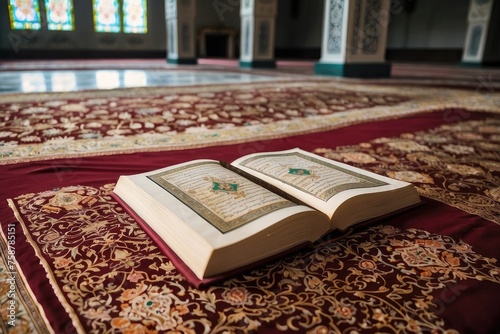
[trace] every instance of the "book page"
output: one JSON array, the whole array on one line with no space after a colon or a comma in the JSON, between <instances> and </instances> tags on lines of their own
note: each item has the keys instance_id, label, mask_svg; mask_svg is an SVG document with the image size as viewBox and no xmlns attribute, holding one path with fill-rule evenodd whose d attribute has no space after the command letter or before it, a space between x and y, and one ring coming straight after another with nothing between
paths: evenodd
<instances>
[{"instance_id":1,"label":"book page","mask_svg":"<svg viewBox=\"0 0 500 334\"><path fill-rule=\"evenodd\" d=\"M339 193L343 191L354 189L375 187L387 185L387 183L342 167L299 152L280 153L262 154L253 156L238 162L239 166L245 167L251 170L265 175L301 191L311 195L320 200L326 202Z\"/></svg>"},{"instance_id":2,"label":"book page","mask_svg":"<svg viewBox=\"0 0 500 334\"><path fill-rule=\"evenodd\" d=\"M162 173L147 176L189 207L223 233L231 231L269 213L295 204L251 182L239 175L223 167L216 162L203 161L160 172Z\"/></svg>"}]
</instances>

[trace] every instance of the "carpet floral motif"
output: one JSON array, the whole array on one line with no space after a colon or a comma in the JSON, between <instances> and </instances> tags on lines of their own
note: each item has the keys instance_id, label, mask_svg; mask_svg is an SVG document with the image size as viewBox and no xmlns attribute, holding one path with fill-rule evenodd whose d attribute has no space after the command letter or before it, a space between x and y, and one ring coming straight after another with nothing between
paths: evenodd
<instances>
[{"instance_id":1,"label":"carpet floral motif","mask_svg":"<svg viewBox=\"0 0 500 334\"><path fill-rule=\"evenodd\" d=\"M129 139L134 144L139 139L145 147L171 143L171 137L181 134L190 135L205 134L209 133L209 137L198 138L198 142L214 139L220 131L243 127L266 125L324 115L351 110L396 105L409 99L399 94L384 94L364 92L315 85L298 87L282 85L239 87L187 88L183 90L167 89L163 91L153 90L151 95L111 94L104 96L73 93L64 97L45 100L34 99L24 101L0 103L0 109L4 118L0 121L0 154L6 158L18 155L38 155L50 152L59 153L67 146L74 146L75 150L91 149L97 151L111 149L126 148L118 142ZM101 147L97 147L99 140ZM23 149L29 150L22 153Z\"/></svg>"},{"instance_id":2,"label":"carpet floral motif","mask_svg":"<svg viewBox=\"0 0 500 334\"><path fill-rule=\"evenodd\" d=\"M297 81L278 81L236 85L211 85L192 87L155 87L86 92L1 95L0 101L0 164L6 164L37 160L147 151L163 151L280 138L292 135L324 131L368 121L393 118L440 109L459 108L468 112L485 111L500 113L500 94L481 90L472 91L408 86L404 89L397 86L340 82L314 77Z\"/></svg>"},{"instance_id":3,"label":"carpet floral motif","mask_svg":"<svg viewBox=\"0 0 500 334\"><path fill-rule=\"evenodd\" d=\"M60 300L72 314L73 322L79 333L164 333L174 331L189 333L219 333L253 331L296 331L316 333L406 332L458 333L448 326L440 316L443 311L439 293L467 281L487 281L500 284L500 270L495 260L475 253L471 246L462 241L416 229L402 230L389 225L377 226L337 239L328 239L292 256L265 265L255 270L204 289L195 289L189 285L137 224L111 196L113 183L102 187L74 186L20 196L11 201L20 218L25 233L37 252Z\"/></svg>"},{"instance_id":4,"label":"carpet floral motif","mask_svg":"<svg viewBox=\"0 0 500 334\"><path fill-rule=\"evenodd\" d=\"M338 147L334 149L326 148L317 148L315 153L390 177L413 183L421 195L438 200L468 212L500 224L500 121L497 116L485 120L468 121L446 124L431 130L414 133L406 133L394 138L381 138L354 146Z\"/></svg>"}]
</instances>

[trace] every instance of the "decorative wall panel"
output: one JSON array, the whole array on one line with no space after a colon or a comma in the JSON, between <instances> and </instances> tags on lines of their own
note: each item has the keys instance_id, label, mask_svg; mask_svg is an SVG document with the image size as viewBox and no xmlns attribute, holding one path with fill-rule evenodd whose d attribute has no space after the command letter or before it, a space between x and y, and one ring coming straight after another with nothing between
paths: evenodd
<instances>
[{"instance_id":1,"label":"decorative wall panel","mask_svg":"<svg viewBox=\"0 0 500 334\"><path fill-rule=\"evenodd\" d=\"M340 54L342 45L342 32L343 22L344 4L344 0L330 0L330 9L328 25L328 33L327 52L330 54Z\"/></svg>"}]
</instances>

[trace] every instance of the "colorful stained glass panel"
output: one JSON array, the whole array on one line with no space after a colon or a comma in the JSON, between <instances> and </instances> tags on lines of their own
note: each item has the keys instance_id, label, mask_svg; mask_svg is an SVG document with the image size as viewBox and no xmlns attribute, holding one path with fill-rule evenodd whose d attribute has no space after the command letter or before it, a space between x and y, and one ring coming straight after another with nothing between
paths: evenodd
<instances>
[{"instance_id":1,"label":"colorful stained glass panel","mask_svg":"<svg viewBox=\"0 0 500 334\"><path fill-rule=\"evenodd\" d=\"M26 29L27 30L39 30L41 27L40 15L39 6L38 0L9 0L9 13L11 25L11 29L20 30Z\"/></svg>"},{"instance_id":2,"label":"colorful stained glass panel","mask_svg":"<svg viewBox=\"0 0 500 334\"><path fill-rule=\"evenodd\" d=\"M116 33L121 31L121 19L118 0L93 0L93 4L94 26L96 32L109 32Z\"/></svg>"},{"instance_id":3,"label":"colorful stained glass panel","mask_svg":"<svg viewBox=\"0 0 500 334\"><path fill-rule=\"evenodd\" d=\"M123 0L124 26L124 33L147 33L147 9L146 0Z\"/></svg>"},{"instance_id":4,"label":"colorful stained glass panel","mask_svg":"<svg viewBox=\"0 0 500 334\"><path fill-rule=\"evenodd\" d=\"M74 30L73 2L73 0L45 0L45 4L47 16L47 22L49 30L55 30L70 31Z\"/></svg>"}]
</instances>

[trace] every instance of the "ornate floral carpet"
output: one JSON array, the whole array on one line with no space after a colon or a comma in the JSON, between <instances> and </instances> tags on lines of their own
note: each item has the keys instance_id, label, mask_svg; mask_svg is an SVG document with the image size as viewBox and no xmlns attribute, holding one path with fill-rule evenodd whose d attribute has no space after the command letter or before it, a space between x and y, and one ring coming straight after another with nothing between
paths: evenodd
<instances>
[{"instance_id":1,"label":"ornate floral carpet","mask_svg":"<svg viewBox=\"0 0 500 334\"><path fill-rule=\"evenodd\" d=\"M500 224L500 117L490 114L491 118L448 124L426 131L402 134L398 137L380 138L353 146L346 146L334 148L319 148L314 151L336 161L341 161L387 176L414 184L422 196L435 199L468 212Z\"/></svg>"},{"instance_id":2,"label":"ornate floral carpet","mask_svg":"<svg viewBox=\"0 0 500 334\"><path fill-rule=\"evenodd\" d=\"M266 140L304 133L313 133L373 120L377 120L447 108L466 108L469 112L480 109L498 111L500 100L497 94L483 94L476 91L409 87L403 91L398 87L339 83L334 81L314 79L300 82L280 82L249 84L237 86L201 86L195 87L122 89L111 91L101 91L49 94L24 94L0 96L0 109L3 117L0 123L0 163L13 163L44 159L76 157L157 150L161 151L246 142L252 140Z\"/></svg>"},{"instance_id":3,"label":"ornate floral carpet","mask_svg":"<svg viewBox=\"0 0 500 334\"><path fill-rule=\"evenodd\" d=\"M488 281L500 285L500 270L495 259L476 253L471 246L463 241L417 229L400 229L396 224L375 226L335 241L326 240L312 249L267 265L218 285L202 289L193 289L135 222L110 196L113 186L107 185L100 188L77 186L17 197L14 203L22 218L21 224L49 275L52 285L76 327L82 332L102 333L123 331L158 332L172 330L191 333L264 330L309 330L320 333L328 329L341 332L351 329L390 332L455 332L447 328L439 313L447 305L438 297L446 288L457 294L481 282Z\"/></svg>"},{"instance_id":4,"label":"ornate floral carpet","mask_svg":"<svg viewBox=\"0 0 500 334\"><path fill-rule=\"evenodd\" d=\"M7 96L1 101L2 113L0 182L10 191L1 195L3 201L10 197L11 208L0 207L3 237L15 234L16 262L19 279L30 283L25 294L18 293L16 301L23 301L15 320L38 319L39 328L26 326L26 332L143 333L309 332L314 333L490 333L498 331L500 276L498 241L500 237L499 201L500 181L500 96L487 91L347 83L315 78L298 83L290 81L232 87L214 86L73 93ZM200 157L229 161L251 152L287 149L297 147L415 184L425 204L375 224L329 235L314 246L200 290L189 285L149 237L110 195L119 175L136 173ZM8 326L9 312L2 314L3 330L13 333L21 327ZM0 281L0 291L9 291L10 285L4 280ZM0 296L4 306L9 304L6 292ZM3 273L11 272L6 261Z\"/></svg>"}]
</instances>

